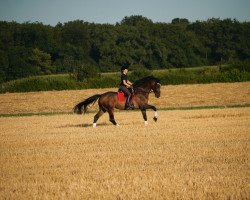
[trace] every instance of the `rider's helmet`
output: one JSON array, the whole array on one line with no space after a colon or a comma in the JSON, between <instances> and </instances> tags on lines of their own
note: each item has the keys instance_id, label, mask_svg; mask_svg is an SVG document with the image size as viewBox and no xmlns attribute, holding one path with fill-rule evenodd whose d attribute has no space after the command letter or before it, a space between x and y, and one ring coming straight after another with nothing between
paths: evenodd
<instances>
[{"instance_id":1,"label":"rider's helmet","mask_svg":"<svg viewBox=\"0 0 250 200\"><path fill-rule=\"evenodd\" d=\"M121 71L126 70L124 69L128 69L128 66L125 65L121 67Z\"/></svg>"}]
</instances>

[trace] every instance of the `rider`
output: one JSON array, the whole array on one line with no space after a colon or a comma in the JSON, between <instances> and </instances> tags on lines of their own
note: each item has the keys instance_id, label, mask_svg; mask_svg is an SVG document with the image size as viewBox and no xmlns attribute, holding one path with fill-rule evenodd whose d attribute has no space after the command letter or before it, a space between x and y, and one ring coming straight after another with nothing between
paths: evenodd
<instances>
[{"instance_id":1,"label":"rider","mask_svg":"<svg viewBox=\"0 0 250 200\"><path fill-rule=\"evenodd\" d=\"M128 88L130 87L131 89L132 85L132 84L128 79L127 72L128 74L128 66L122 66L121 69L121 79L120 90L122 90L127 98L126 99L125 109L127 110L131 108L133 108L133 106L131 102L131 93Z\"/></svg>"}]
</instances>

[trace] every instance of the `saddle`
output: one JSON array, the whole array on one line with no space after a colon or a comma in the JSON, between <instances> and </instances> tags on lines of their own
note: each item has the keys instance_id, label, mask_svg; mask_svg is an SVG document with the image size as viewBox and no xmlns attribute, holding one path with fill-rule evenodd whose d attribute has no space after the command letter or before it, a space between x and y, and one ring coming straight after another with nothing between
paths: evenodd
<instances>
[{"instance_id":1,"label":"saddle","mask_svg":"<svg viewBox=\"0 0 250 200\"><path fill-rule=\"evenodd\" d=\"M117 93L118 97L118 101L126 101L126 97L124 93L120 90L119 89ZM134 94L133 92L131 96L132 100L134 99Z\"/></svg>"}]
</instances>

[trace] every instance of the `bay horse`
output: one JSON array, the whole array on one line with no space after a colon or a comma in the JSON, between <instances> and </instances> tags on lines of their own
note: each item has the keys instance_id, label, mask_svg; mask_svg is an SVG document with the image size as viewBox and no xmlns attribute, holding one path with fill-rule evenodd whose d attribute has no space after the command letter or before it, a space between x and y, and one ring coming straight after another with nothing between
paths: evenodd
<instances>
[{"instance_id":1,"label":"bay horse","mask_svg":"<svg viewBox=\"0 0 250 200\"><path fill-rule=\"evenodd\" d=\"M99 110L95 116L94 115L93 127L96 127L97 121L106 111L109 115L109 119L114 125L119 126L115 120L114 115L114 108L124 110L125 106L125 101L120 101L118 98L118 93L109 91L109 92L94 95L77 104L73 109L75 113L79 114L86 113L89 104L94 103L98 100ZM133 86L134 92L134 97L133 99L134 109L140 109L142 113L145 125L148 126L146 111L148 109L154 109L154 121L156 122L158 117L157 110L155 106L148 104L149 93L154 92L156 98L160 98L160 91L161 85L159 79L152 76L148 76L134 82Z\"/></svg>"}]
</instances>

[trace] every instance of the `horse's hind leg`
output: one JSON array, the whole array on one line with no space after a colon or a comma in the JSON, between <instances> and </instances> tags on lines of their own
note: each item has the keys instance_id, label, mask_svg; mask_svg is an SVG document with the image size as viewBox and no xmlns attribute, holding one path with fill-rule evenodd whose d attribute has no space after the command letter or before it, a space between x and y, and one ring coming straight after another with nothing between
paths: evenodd
<instances>
[{"instance_id":1,"label":"horse's hind leg","mask_svg":"<svg viewBox=\"0 0 250 200\"><path fill-rule=\"evenodd\" d=\"M100 108L99 109L98 113L94 116L93 127L96 127L96 123L97 121L106 111Z\"/></svg>"},{"instance_id":2,"label":"horse's hind leg","mask_svg":"<svg viewBox=\"0 0 250 200\"><path fill-rule=\"evenodd\" d=\"M114 125L119 126L119 124L117 124L114 118L114 109L110 110L108 110L109 116L110 123L111 121Z\"/></svg>"}]
</instances>

